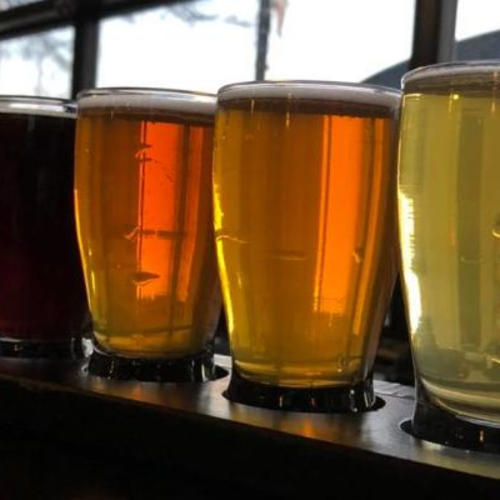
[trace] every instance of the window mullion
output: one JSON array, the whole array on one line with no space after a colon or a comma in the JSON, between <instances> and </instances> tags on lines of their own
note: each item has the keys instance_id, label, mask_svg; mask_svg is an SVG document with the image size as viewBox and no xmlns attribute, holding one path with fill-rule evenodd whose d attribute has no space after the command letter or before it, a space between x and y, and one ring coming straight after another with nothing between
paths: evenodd
<instances>
[{"instance_id":1,"label":"window mullion","mask_svg":"<svg viewBox=\"0 0 500 500\"><path fill-rule=\"evenodd\" d=\"M264 80L266 71L266 66L269 34L270 30L270 13L271 9L270 0L260 0L260 5L258 17L257 38L256 70L256 80Z\"/></svg>"},{"instance_id":2,"label":"window mullion","mask_svg":"<svg viewBox=\"0 0 500 500\"><path fill-rule=\"evenodd\" d=\"M455 27L457 4L457 0L417 0L416 3L414 33L412 56L410 62L410 69L425 65L448 61L453 59L454 51L454 41Z\"/></svg>"}]
</instances>

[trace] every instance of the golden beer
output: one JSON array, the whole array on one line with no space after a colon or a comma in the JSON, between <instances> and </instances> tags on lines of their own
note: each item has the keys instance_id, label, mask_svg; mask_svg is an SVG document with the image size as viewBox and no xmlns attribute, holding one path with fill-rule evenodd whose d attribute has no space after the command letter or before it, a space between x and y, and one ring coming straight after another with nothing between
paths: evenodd
<instances>
[{"instance_id":1,"label":"golden beer","mask_svg":"<svg viewBox=\"0 0 500 500\"><path fill-rule=\"evenodd\" d=\"M400 142L398 191L400 238L406 299L413 351L419 380L433 403L453 413L490 421L500 424L500 124L499 66L491 65L444 65L410 73L405 80Z\"/></svg>"},{"instance_id":2,"label":"golden beer","mask_svg":"<svg viewBox=\"0 0 500 500\"><path fill-rule=\"evenodd\" d=\"M399 92L366 86L305 82L243 84L225 87L219 93L215 135L214 178L215 233L218 260L232 352L236 369L243 378L262 384L298 388L322 388L353 385L367 378L371 372L379 334L395 278L395 265L393 254L396 110L399 102Z\"/></svg>"},{"instance_id":3,"label":"golden beer","mask_svg":"<svg viewBox=\"0 0 500 500\"><path fill-rule=\"evenodd\" d=\"M88 296L94 323L94 334L99 346L109 352L129 356L178 358L203 351L213 334L220 310L211 210L211 175L215 97L210 95L185 93L172 91L132 90L89 91L80 97L77 123L75 197L78 234Z\"/></svg>"}]
</instances>

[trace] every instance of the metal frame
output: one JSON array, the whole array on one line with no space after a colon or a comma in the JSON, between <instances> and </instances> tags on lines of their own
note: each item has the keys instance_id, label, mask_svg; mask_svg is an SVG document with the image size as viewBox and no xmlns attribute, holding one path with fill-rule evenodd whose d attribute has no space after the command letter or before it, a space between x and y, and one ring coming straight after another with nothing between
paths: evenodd
<instances>
[{"instance_id":1,"label":"metal frame","mask_svg":"<svg viewBox=\"0 0 500 500\"><path fill-rule=\"evenodd\" d=\"M456 16L457 6L457 0L416 0L413 46L410 62L410 69L430 64L452 60L454 56Z\"/></svg>"},{"instance_id":2,"label":"metal frame","mask_svg":"<svg viewBox=\"0 0 500 500\"><path fill-rule=\"evenodd\" d=\"M91 88L95 86L96 79L98 52L98 20L92 12L84 12L78 18L75 23L75 30L73 60L71 94L74 98L82 89Z\"/></svg>"},{"instance_id":3,"label":"metal frame","mask_svg":"<svg viewBox=\"0 0 500 500\"><path fill-rule=\"evenodd\" d=\"M264 80L265 78L268 44L270 30L271 8L271 0L260 0L260 6L258 20L257 50L256 59L256 80Z\"/></svg>"}]
</instances>

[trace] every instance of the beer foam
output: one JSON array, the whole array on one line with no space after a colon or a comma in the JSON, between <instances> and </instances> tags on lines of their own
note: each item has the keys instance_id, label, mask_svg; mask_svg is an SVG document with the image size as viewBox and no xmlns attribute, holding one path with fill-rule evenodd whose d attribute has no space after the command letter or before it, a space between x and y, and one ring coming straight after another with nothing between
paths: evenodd
<instances>
[{"instance_id":1,"label":"beer foam","mask_svg":"<svg viewBox=\"0 0 500 500\"><path fill-rule=\"evenodd\" d=\"M252 82L228 85L221 88L218 94L218 101L222 103L229 101L243 99L275 99L310 100L330 102L339 102L350 104L392 108L397 107L400 101L401 93L397 90L379 86L351 83L311 81L268 81L264 82Z\"/></svg>"},{"instance_id":2,"label":"beer foam","mask_svg":"<svg viewBox=\"0 0 500 500\"><path fill-rule=\"evenodd\" d=\"M33 97L25 96L4 96L0 95L0 114L19 114L54 117L76 118L76 110L75 103L69 100Z\"/></svg>"},{"instance_id":3,"label":"beer foam","mask_svg":"<svg viewBox=\"0 0 500 500\"><path fill-rule=\"evenodd\" d=\"M500 64L498 60L485 61L477 61L457 63L444 63L421 67L413 70L405 74L402 78L402 85L403 89L407 84L417 87L421 84L434 84L451 85L456 82L463 86L469 83L479 83L500 82Z\"/></svg>"},{"instance_id":4,"label":"beer foam","mask_svg":"<svg viewBox=\"0 0 500 500\"><path fill-rule=\"evenodd\" d=\"M115 92L111 89L95 89L97 90L82 93L77 102L79 111L104 108L118 109L132 113L135 111L140 112L146 110L169 113L181 113L197 115L215 115L216 101L215 95L193 93L185 91L167 90L149 90L119 89Z\"/></svg>"}]
</instances>

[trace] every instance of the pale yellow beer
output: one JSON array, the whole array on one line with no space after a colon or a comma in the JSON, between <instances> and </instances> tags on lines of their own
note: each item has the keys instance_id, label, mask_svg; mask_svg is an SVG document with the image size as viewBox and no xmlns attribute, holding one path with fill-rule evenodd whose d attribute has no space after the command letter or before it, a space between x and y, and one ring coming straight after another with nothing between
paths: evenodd
<instances>
[{"instance_id":1,"label":"pale yellow beer","mask_svg":"<svg viewBox=\"0 0 500 500\"><path fill-rule=\"evenodd\" d=\"M499 65L453 65L421 70L406 76L402 115L399 162L399 221L404 283L413 351L418 375L432 402L455 413L500 423L500 94Z\"/></svg>"},{"instance_id":2,"label":"pale yellow beer","mask_svg":"<svg viewBox=\"0 0 500 500\"><path fill-rule=\"evenodd\" d=\"M287 387L323 387L348 386L364 380L372 369L378 337L395 279L394 244L394 205L396 113L399 102L399 92L360 86L306 82L230 85L219 92L215 139L214 176L215 229L218 260L232 352L236 369L242 377L252 381Z\"/></svg>"},{"instance_id":3,"label":"pale yellow beer","mask_svg":"<svg viewBox=\"0 0 500 500\"><path fill-rule=\"evenodd\" d=\"M85 92L80 98L77 124L75 198L79 241L89 301L94 323L94 334L98 345L106 351L128 356L178 358L204 351L213 334L220 311L220 306L212 224L211 176L215 98L209 95L162 91L111 90Z\"/></svg>"}]
</instances>

